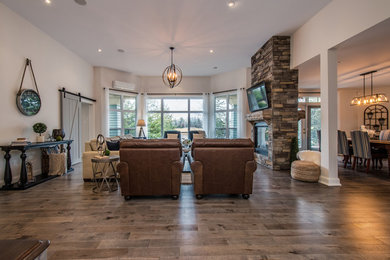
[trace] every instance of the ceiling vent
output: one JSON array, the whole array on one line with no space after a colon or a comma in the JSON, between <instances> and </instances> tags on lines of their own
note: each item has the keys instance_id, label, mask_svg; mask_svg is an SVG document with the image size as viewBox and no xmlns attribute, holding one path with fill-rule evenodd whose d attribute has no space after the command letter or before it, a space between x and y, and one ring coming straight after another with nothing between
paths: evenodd
<instances>
[{"instance_id":1,"label":"ceiling vent","mask_svg":"<svg viewBox=\"0 0 390 260\"><path fill-rule=\"evenodd\" d=\"M112 88L114 89L123 90L134 91L135 89L135 85L136 84L132 83L117 81L112 81Z\"/></svg>"}]
</instances>

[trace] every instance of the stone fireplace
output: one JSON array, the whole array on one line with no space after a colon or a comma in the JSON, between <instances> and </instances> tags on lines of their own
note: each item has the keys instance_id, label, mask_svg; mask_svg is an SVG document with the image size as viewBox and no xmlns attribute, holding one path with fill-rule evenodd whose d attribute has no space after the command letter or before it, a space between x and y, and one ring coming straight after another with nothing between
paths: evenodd
<instances>
[{"instance_id":1,"label":"stone fireplace","mask_svg":"<svg viewBox=\"0 0 390 260\"><path fill-rule=\"evenodd\" d=\"M274 36L268 41L252 56L251 81L252 86L264 81L266 82L267 95L270 106L270 108L252 113L247 115L247 119L252 125L252 138L255 143L256 157L257 162L274 170L290 169L290 157L291 141L293 137L297 137L298 117L298 71L290 69L290 36Z\"/></svg>"}]
</instances>

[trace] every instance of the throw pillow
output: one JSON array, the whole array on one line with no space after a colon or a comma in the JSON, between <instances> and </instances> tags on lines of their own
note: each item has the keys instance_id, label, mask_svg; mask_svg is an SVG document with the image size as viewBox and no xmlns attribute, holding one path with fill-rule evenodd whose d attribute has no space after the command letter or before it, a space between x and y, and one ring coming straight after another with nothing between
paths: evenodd
<instances>
[{"instance_id":1,"label":"throw pillow","mask_svg":"<svg viewBox=\"0 0 390 260\"><path fill-rule=\"evenodd\" d=\"M107 146L108 150L113 151L119 151L120 146L120 142L119 140L117 141L106 141Z\"/></svg>"},{"instance_id":2,"label":"throw pillow","mask_svg":"<svg viewBox=\"0 0 390 260\"><path fill-rule=\"evenodd\" d=\"M178 134L167 134L167 139L177 139L178 138Z\"/></svg>"},{"instance_id":3,"label":"throw pillow","mask_svg":"<svg viewBox=\"0 0 390 260\"><path fill-rule=\"evenodd\" d=\"M193 139L203 139L204 137L204 135L202 134L193 134Z\"/></svg>"}]
</instances>

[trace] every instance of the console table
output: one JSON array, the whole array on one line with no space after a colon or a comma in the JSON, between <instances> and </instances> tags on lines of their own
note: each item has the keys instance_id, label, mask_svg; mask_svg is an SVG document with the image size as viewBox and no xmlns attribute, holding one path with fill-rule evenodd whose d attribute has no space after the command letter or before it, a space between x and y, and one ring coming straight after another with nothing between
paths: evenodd
<instances>
[{"instance_id":1,"label":"console table","mask_svg":"<svg viewBox=\"0 0 390 260\"><path fill-rule=\"evenodd\" d=\"M26 152L27 150L41 148L42 151L45 151L46 149L66 144L67 146L67 168L68 172L72 170L71 165L71 157L70 153L72 140L65 140L61 141L35 142L24 145L6 145L0 146L0 149L5 152L5 161L4 182L5 184L0 190L16 190L26 189L53 178L58 176L48 176L47 172L44 172L40 175L36 176L36 181L32 182L28 182L27 174L26 159L27 157ZM15 150L21 152L20 159L21 157L21 163L20 178L18 183L12 185L12 173L10 165L10 159L11 157L10 152Z\"/></svg>"}]
</instances>

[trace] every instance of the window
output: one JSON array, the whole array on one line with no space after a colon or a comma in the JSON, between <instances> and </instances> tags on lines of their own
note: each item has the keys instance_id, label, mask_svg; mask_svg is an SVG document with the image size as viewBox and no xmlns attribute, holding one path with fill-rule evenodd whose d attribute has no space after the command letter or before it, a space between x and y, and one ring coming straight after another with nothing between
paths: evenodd
<instances>
[{"instance_id":1,"label":"window","mask_svg":"<svg viewBox=\"0 0 390 260\"><path fill-rule=\"evenodd\" d=\"M137 97L123 94L109 93L109 136L115 136L131 134L131 135L136 136L136 108L137 106L136 102L136 98Z\"/></svg>"},{"instance_id":2,"label":"window","mask_svg":"<svg viewBox=\"0 0 390 260\"><path fill-rule=\"evenodd\" d=\"M237 126L238 122L237 117L237 94L232 94L228 95L215 96L215 138L237 138Z\"/></svg>"},{"instance_id":3,"label":"window","mask_svg":"<svg viewBox=\"0 0 390 260\"><path fill-rule=\"evenodd\" d=\"M203 98L175 98L168 97L164 98L153 98L147 99L148 125L148 138L159 138L163 137L164 131L173 130L180 131L182 138L188 138L188 132L191 130L203 130L204 126L203 115Z\"/></svg>"}]
</instances>

